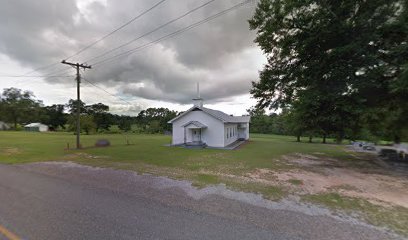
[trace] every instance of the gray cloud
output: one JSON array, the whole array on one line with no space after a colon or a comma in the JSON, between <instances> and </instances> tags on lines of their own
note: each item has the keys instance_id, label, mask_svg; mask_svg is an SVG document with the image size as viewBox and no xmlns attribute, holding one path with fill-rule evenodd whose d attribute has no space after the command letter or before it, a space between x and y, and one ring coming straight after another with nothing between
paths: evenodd
<instances>
[{"instance_id":1,"label":"gray cloud","mask_svg":"<svg viewBox=\"0 0 408 240\"><path fill-rule=\"evenodd\" d=\"M176 103L189 103L195 92L195 82L201 82L202 96L210 103L225 101L235 96L248 93L251 81L256 79L263 59L257 47L253 44L254 34L249 31L247 20L253 14L254 4L246 6L171 39L166 40L149 48L86 71L83 76L92 81L108 88L113 87L126 96L133 96L144 99L165 101ZM56 1L52 0L42 0L32 1L14 0L3 3L0 12L0 52L26 66L34 68L63 59L127 21L155 3L148 0L132 0L93 2L81 8L75 0ZM193 1L177 0L169 0L154 10L119 32L70 60L81 62L132 39L164 23L203 3L208 0ZM206 7L171 25L134 43L117 53L136 47L212 15L237 3L233 0L217 0ZM75 72L68 67L61 65L44 71L38 74L58 73L59 69L71 74ZM50 83L61 83L67 79L46 79ZM120 105L114 109L120 111Z\"/></svg>"}]
</instances>

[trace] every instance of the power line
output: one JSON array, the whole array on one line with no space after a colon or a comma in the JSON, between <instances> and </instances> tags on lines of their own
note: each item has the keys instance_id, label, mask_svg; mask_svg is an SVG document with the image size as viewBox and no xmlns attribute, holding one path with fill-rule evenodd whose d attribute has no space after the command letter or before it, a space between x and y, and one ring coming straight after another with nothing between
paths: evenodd
<instances>
[{"instance_id":1,"label":"power line","mask_svg":"<svg viewBox=\"0 0 408 240\"><path fill-rule=\"evenodd\" d=\"M69 71L70 73L71 68L67 67L69 66L65 66L61 68L51 72L48 74L44 76L48 77L46 76L51 76L57 74L68 74Z\"/></svg>"},{"instance_id":2,"label":"power line","mask_svg":"<svg viewBox=\"0 0 408 240\"><path fill-rule=\"evenodd\" d=\"M132 105L134 104L118 96L113 94L101 87L92 82L87 79L83 77L81 78L93 86L97 88L114 97L130 105Z\"/></svg>"},{"instance_id":3,"label":"power line","mask_svg":"<svg viewBox=\"0 0 408 240\"><path fill-rule=\"evenodd\" d=\"M206 23L212 20L230 12L238 8L250 3L254 1L255 0L246 0L231 7L215 14L211 16L199 21L180 29L176 31L159 38L137 47L124 52L94 63L91 65L95 66L110 61L114 59L122 56L129 55L135 52L151 46L169 38L179 35L191 29Z\"/></svg>"},{"instance_id":4,"label":"power line","mask_svg":"<svg viewBox=\"0 0 408 240\"><path fill-rule=\"evenodd\" d=\"M134 17L127 22L123 24L109 33L81 49L75 53L64 59L67 60L73 57L78 55L96 44L110 36L122 29L141 17L149 12L167 0L162 0L157 3L148 9L144 11L138 15ZM47 69L55 66L59 64L60 64L60 62L56 62L51 64L50 64L39 67L32 70L21 75L22 77L31 74L40 70Z\"/></svg>"},{"instance_id":5,"label":"power line","mask_svg":"<svg viewBox=\"0 0 408 240\"><path fill-rule=\"evenodd\" d=\"M23 74L22 76L25 76L31 74L35 72L37 72L42 69L45 69L50 68L59 64L59 62L54 63L50 64L40 67L39 67L33 70Z\"/></svg>"},{"instance_id":6,"label":"power line","mask_svg":"<svg viewBox=\"0 0 408 240\"><path fill-rule=\"evenodd\" d=\"M100 65L106 62L110 61L114 59L122 56L129 55L135 52L151 46L169 38L171 38L181 34L191 29L201 25L216 18L228 13L229 12L252 2L254 2L254 0L247 0L242 2L241 2L229 8L215 14L202 20L183 28L171 33L142 45L119 54L113 56L94 63L93 62L94 67L96 65ZM59 70L50 74L55 74L63 72L61 71L63 70ZM64 70L63 73L67 72L67 70ZM208 4L211 2L207 2Z\"/></svg>"},{"instance_id":7,"label":"power line","mask_svg":"<svg viewBox=\"0 0 408 240\"><path fill-rule=\"evenodd\" d=\"M189 11L174 19L150 31L145 33L138 37L128 42L106 52L86 60L84 63L91 61L95 59L100 58L114 51L130 44L140 39L157 31L167 26L176 21L181 19L194 12L208 5L217 0L211 0L207 2L206 2L195 8L190 10ZM57 74L63 72L61 71L67 72L64 70L58 70L51 73L49 74Z\"/></svg>"},{"instance_id":8,"label":"power line","mask_svg":"<svg viewBox=\"0 0 408 240\"><path fill-rule=\"evenodd\" d=\"M13 78L11 79L20 78L29 78L27 79L17 79L17 81L14 81L13 84L17 84L18 85L29 82L38 81L43 79L44 78L49 78L47 77L54 78L68 78L75 77L72 75L54 75L50 76L0 76L0 78Z\"/></svg>"},{"instance_id":9,"label":"power line","mask_svg":"<svg viewBox=\"0 0 408 240\"><path fill-rule=\"evenodd\" d=\"M86 46L75 53L64 59L67 60L73 57L78 55L96 44L110 36L122 29L141 17L149 12L167 0L162 0L160 1L148 9L144 11L127 22L115 29L109 33L105 35L97 40Z\"/></svg>"},{"instance_id":10,"label":"power line","mask_svg":"<svg viewBox=\"0 0 408 240\"><path fill-rule=\"evenodd\" d=\"M39 75L35 76L25 76L18 75L14 76L0 76L0 78L51 78L68 77L73 77L73 75L51 75L37 76Z\"/></svg>"},{"instance_id":11,"label":"power line","mask_svg":"<svg viewBox=\"0 0 408 240\"><path fill-rule=\"evenodd\" d=\"M88 62L98 58L100 58L107 55L108 54L126 46L129 45L134 42L155 32L181 19L198 10L217 0L211 0L199 6L190 10L176 18L175 18L156 28L137 37L127 42L116 47L101 54L86 60L85 62Z\"/></svg>"}]
</instances>

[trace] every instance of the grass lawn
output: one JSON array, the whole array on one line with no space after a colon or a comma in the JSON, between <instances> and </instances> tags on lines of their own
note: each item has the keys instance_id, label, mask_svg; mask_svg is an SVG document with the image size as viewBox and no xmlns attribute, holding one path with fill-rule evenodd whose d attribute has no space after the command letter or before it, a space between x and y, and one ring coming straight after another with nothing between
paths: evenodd
<instances>
[{"instance_id":1,"label":"grass lawn","mask_svg":"<svg viewBox=\"0 0 408 240\"><path fill-rule=\"evenodd\" d=\"M355 159L348 154L341 145L321 144L317 143L295 142L295 137L255 134L251 134L251 141L237 150L193 149L187 149L175 147L167 147L171 140L170 136L158 135L117 134L103 135L81 135L81 142L85 149L77 150L66 150L68 143L71 148L75 146L75 136L71 133L50 132L46 133L24 132L13 132L5 131L0 133L0 163L16 164L43 161L72 161L93 166L107 167L145 172L175 178L192 180L196 186L204 186L210 184L225 183L234 189L245 190L255 190L261 193L267 193L275 199L283 196L285 191L275 186L276 194L271 194L270 186L255 186L250 182L244 182L236 183L236 176L241 176L256 169L268 169L277 171L294 168L281 159L282 156L293 153L312 154L323 154L330 157L341 159L351 164L355 164ZM106 148L92 148L97 139L108 139L113 146ZM129 141L130 145L125 144Z\"/></svg>"},{"instance_id":2,"label":"grass lawn","mask_svg":"<svg viewBox=\"0 0 408 240\"><path fill-rule=\"evenodd\" d=\"M271 179L263 178L269 182L261 181L253 181L250 175L259 170L277 173L301 168L286 161L284 157L295 153L319 157L325 159L333 159L341 163L343 168L370 168L370 162L360 154L347 152L344 145L312 143L302 142L295 142L295 137L257 134L251 134L251 141L237 150L189 149L164 146L170 143L171 137L160 135L113 134L109 135L82 135L81 139L84 149L78 150L65 150L68 143L72 149L75 145L75 135L68 133L53 132L45 133L0 131L0 163L15 164L43 161L71 161L87 165L120 169L132 170L141 173L150 173L178 179L186 179L192 181L198 187L221 183L232 189L260 193L266 198L273 200L280 199L291 193L286 184L278 184L271 173ZM381 208L363 201L349 198L343 198L335 193L312 194L302 196L303 201L311 202L324 205L333 209L360 211L363 217L373 224L387 227L408 235L402 226L408 226L408 208L398 207L396 211L392 208ZM96 148L92 147L98 139L108 139L113 146L105 148ZM290 186L301 188L305 183L299 179L291 178L285 181ZM305 167L300 170L310 170ZM126 144L128 139L130 145Z\"/></svg>"},{"instance_id":3,"label":"grass lawn","mask_svg":"<svg viewBox=\"0 0 408 240\"><path fill-rule=\"evenodd\" d=\"M346 160L350 158L349 154L343 150L343 146L303 143L294 142L294 138L286 136L267 135L255 134L251 135L251 142L239 149L234 151L207 149L202 150L171 147L163 146L171 141L170 136L156 135L138 135L134 134L126 135L119 134L103 135L81 135L81 142L85 149L79 150L65 150L68 143L72 149L75 145L75 136L71 133L50 132L46 133L24 132L11 132L5 131L0 133L0 163L22 163L42 161L67 160L83 160L98 159L94 162L107 162L127 164L145 164L163 167L174 167L193 170L205 168L217 168L227 165L233 165L235 170L245 170L257 168L266 168L275 169L288 167L283 163L278 161L278 157L295 152L309 154L322 153L332 157ZM113 146L106 148L86 148L93 146L97 139L108 139ZM126 145L127 139L131 145Z\"/></svg>"}]
</instances>

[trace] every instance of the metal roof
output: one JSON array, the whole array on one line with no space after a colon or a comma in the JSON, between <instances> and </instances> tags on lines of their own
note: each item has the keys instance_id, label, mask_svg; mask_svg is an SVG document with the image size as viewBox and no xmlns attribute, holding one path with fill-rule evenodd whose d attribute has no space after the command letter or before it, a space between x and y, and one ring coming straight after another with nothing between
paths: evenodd
<instances>
[{"instance_id":1,"label":"metal roof","mask_svg":"<svg viewBox=\"0 0 408 240\"><path fill-rule=\"evenodd\" d=\"M187 114L195 109L199 109L215 118L220 120L225 123L248 123L250 120L250 116L232 116L225 113L221 111L198 106L194 106L188 110L187 111L182 113L168 122L169 123L171 123L178 119Z\"/></svg>"},{"instance_id":2,"label":"metal roof","mask_svg":"<svg viewBox=\"0 0 408 240\"><path fill-rule=\"evenodd\" d=\"M41 123L30 123L30 124L23 126L26 127L35 127L46 126L48 126Z\"/></svg>"}]
</instances>

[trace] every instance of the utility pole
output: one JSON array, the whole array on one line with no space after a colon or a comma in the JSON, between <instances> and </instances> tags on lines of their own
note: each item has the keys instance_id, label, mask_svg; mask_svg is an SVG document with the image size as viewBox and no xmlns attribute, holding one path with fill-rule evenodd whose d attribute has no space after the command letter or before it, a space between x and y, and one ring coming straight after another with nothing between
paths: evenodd
<instances>
[{"instance_id":1,"label":"utility pole","mask_svg":"<svg viewBox=\"0 0 408 240\"><path fill-rule=\"evenodd\" d=\"M83 64L66 62L64 59L61 63L69 65L75 68L76 70L77 76L76 74L77 88L77 109L76 116L77 120L76 127L76 148L79 149L81 148L80 141L80 110L81 106L80 101L80 83L81 81L80 68L87 69L91 69L91 66L85 65Z\"/></svg>"}]
</instances>

